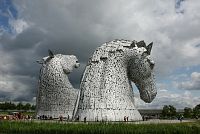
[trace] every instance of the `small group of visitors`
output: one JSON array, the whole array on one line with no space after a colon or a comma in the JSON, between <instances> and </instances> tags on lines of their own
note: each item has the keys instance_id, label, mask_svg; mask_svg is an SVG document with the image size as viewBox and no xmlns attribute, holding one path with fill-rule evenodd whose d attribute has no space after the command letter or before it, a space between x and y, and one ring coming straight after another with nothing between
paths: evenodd
<instances>
[{"instance_id":1,"label":"small group of visitors","mask_svg":"<svg viewBox=\"0 0 200 134\"><path fill-rule=\"evenodd\" d=\"M13 113L6 115L4 115L0 116L0 120L32 120L32 116L28 115L25 115L20 112L13 112Z\"/></svg>"},{"instance_id":2,"label":"small group of visitors","mask_svg":"<svg viewBox=\"0 0 200 134\"><path fill-rule=\"evenodd\" d=\"M125 117L127 116L124 116L124 122L128 122L128 117L129 116Z\"/></svg>"}]
</instances>

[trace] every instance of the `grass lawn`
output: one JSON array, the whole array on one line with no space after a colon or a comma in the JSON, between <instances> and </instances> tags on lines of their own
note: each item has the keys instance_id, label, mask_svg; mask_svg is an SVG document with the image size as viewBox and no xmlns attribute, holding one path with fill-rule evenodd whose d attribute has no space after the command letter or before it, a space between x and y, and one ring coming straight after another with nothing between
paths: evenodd
<instances>
[{"instance_id":1,"label":"grass lawn","mask_svg":"<svg viewBox=\"0 0 200 134\"><path fill-rule=\"evenodd\" d=\"M1 115L7 115L8 113L9 112L5 112L1 111L0 114Z\"/></svg>"},{"instance_id":2,"label":"grass lawn","mask_svg":"<svg viewBox=\"0 0 200 134\"><path fill-rule=\"evenodd\" d=\"M110 123L104 124L106 123L90 123L86 124L82 123L67 123L69 124L61 123L56 123L38 122L40 123L34 122L27 122L5 121L0 121L0 134L30 134L76 134L80 133L81 134L114 134L146 134L144 133L151 134L200 134L200 122L183 123L169 124L134 124L116 123L112 124Z\"/></svg>"}]
</instances>

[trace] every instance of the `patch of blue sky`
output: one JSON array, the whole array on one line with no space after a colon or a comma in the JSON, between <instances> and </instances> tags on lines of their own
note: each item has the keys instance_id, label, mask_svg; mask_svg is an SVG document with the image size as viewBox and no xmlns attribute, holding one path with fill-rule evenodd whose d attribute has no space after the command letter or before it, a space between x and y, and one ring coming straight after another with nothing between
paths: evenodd
<instances>
[{"instance_id":1,"label":"patch of blue sky","mask_svg":"<svg viewBox=\"0 0 200 134\"><path fill-rule=\"evenodd\" d=\"M17 16L18 14L16 9L12 2L12 0L0 0L0 27L4 29L3 30L8 32L11 33L12 31L10 24L9 25L9 20L12 19L17 19Z\"/></svg>"},{"instance_id":2,"label":"patch of blue sky","mask_svg":"<svg viewBox=\"0 0 200 134\"><path fill-rule=\"evenodd\" d=\"M0 0L0 10L2 13L6 13L7 14L11 17L15 18L16 20L17 16L17 11L15 7L12 2L12 0Z\"/></svg>"},{"instance_id":3,"label":"patch of blue sky","mask_svg":"<svg viewBox=\"0 0 200 134\"><path fill-rule=\"evenodd\" d=\"M186 67L182 67L178 68L174 71L173 72L172 74L176 75L181 74L188 74L190 76L191 73L195 72L199 72L200 74L200 64L198 65L190 66Z\"/></svg>"},{"instance_id":4,"label":"patch of blue sky","mask_svg":"<svg viewBox=\"0 0 200 134\"><path fill-rule=\"evenodd\" d=\"M181 4L184 0L175 0L175 7L176 9L180 8Z\"/></svg>"},{"instance_id":5,"label":"patch of blue sky","mask_svg":"<svg viewBox=\"0 0 200 134\"><path fill-rule=\"evenodd\" d=\"M191 81L191 74L194 72L199 72L200 74L200 65L193 65L195 66L183 67L177 68L174 72L173 70L173 74L172 72L168 79L164 80L163 79L163 83L167 84L168 85L168 89L169 91L173 91L177 93L182 93L186 91L189 91L193 96L198 97L200 96L200 94L199 90L189 90L179 89L173 86L173 82L178 82L178 83L187 81Z\"/></svg>"},{"instance_id":6,"label":"patch of blue sky","mask_svg":"<svg viewBox=\"0 0 200 134\"><path fill-rule=\"evenodd\" d=\"M195 66L182 67L175 69L172 73L165 77L162 77L160 80L157 76L156 81L157 84L162 84L166 85L166 90L167 90L174 93L182 93L188 90L178 89L175 85L174 87L174 82L178 82L181 83L179 82L190 81L191 79L191 74L194 72L199 72L200 74L200 65L193 65ZM189 90L194 96L199 96L200 94L200 92L198 91L192 90L193 91Z\"/></svg>"},{"instance_id":7,"label":"patch of blue sky","mask_svg":"<svg viewBox=\"0 0 200 134\"><path fill-rule=\"evenodd\" d=\"M184 0L175 0L175 7L176 13L182 13L183 15L184 11L184 10L181 5L182 5L182 2L186 1Z\"/></svg>"},{"instance_id":8,"label":"patch of blue sky","mask_svg":"<svg viewBox=\"0 0 200 134\"><path fill-rule=\"evenodd\" d=\"M155 76L156 78L156 83L158 84L162 84L167 85L167 89L169 89L169 87L172 83L173 82L171 78L170 80L170 75L165 75L167 76L159 77ZM171 90L171 87L170 88Z\"/></svg>"}]
</instances>

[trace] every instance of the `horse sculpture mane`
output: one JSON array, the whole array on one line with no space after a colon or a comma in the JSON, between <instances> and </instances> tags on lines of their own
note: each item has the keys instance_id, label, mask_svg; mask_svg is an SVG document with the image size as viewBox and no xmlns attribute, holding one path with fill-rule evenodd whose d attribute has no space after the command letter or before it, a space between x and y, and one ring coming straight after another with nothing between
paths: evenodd
<instances>
[{"instance_id":1,"label":"horse sculpture mane","mask_svg":"<svg viewBox=\"0 0 200 134\"><path fill-rule=\"evenodd\" d=\"M63 55L59 54L55 55L50 51L49 52L49 56L45 57L37 62L43 65L42 66L40 70L39 85L37 97L37 116L39 116L57 118L61 115L66 118L71 119L74 114L75 105L79 94L79 90L73 88L67 76L70 72L72 72L73 68L77 68L79 65L77 58L73 55Z\"/></svg>"},{"instance_id":2,"label":"horse sculpture mane","mask_svg":"<svg viewBox=\"0 0 200 134\"><path fill-rule=\"evenodd\" d=\"M148 103L150 103L155 97L157 92L156 91L153 72L154 63L151 59L150 54L152 46L152 43L147 46L144 41L136 42L137 41L119 40L113 40L115 41L108 42L97 48L86 66L81 82L80 89L81 89L80 98L77 103L78 109L75 116L82 120L86 119L89 121L123 121L125 116L129 118L130 121L141 120L141 116L137 110L134 105L134 97L131 84L131 81L135 83L138 88L140 92L141 99Z\"/></svg>"}]
</instances>

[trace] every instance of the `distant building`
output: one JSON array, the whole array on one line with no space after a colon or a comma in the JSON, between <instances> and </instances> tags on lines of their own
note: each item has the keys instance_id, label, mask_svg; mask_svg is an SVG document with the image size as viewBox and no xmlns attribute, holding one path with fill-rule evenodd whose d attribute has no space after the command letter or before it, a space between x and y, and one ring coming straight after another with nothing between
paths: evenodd
<instances>
[{"instance_id":1,"label":"distant building","mask_svg":"<svg viewBox=\"0 0 200 134\"><path fill-rule=\"evenodd\" d=\"M160 118L160 117L162 113L162 109L138 109L139 113L140 111L141 116L148 116L148 117L156 119ZM184 113L184 109L177 109L176 112L180 114L183 114Z\"/></svg>"}]
</instances>

